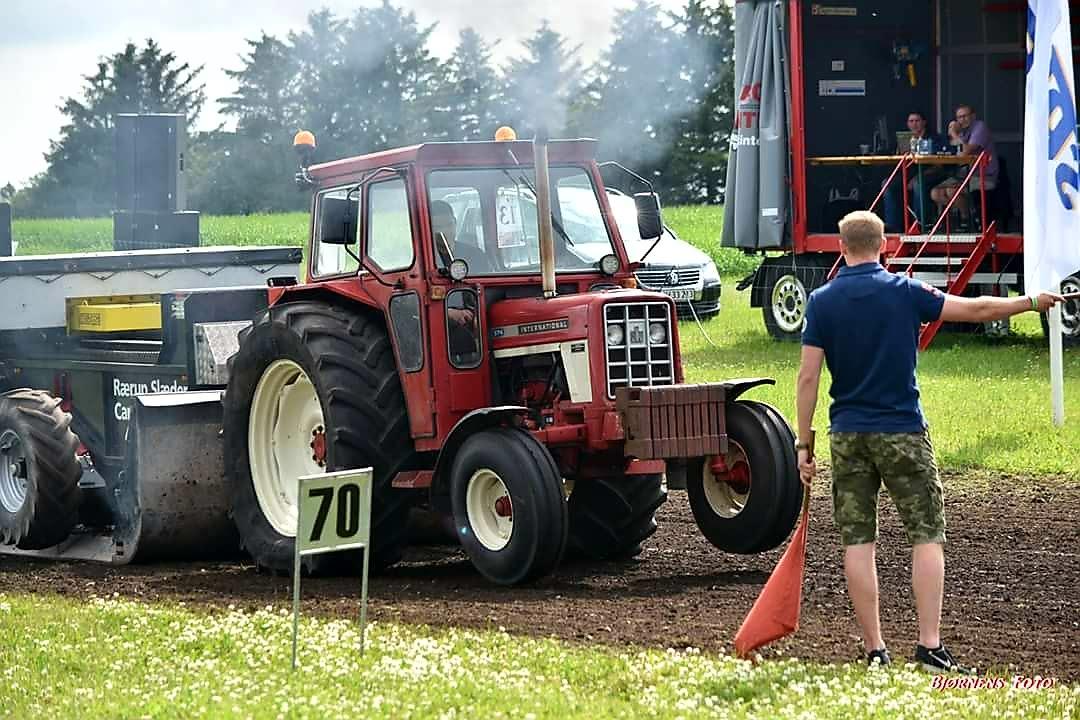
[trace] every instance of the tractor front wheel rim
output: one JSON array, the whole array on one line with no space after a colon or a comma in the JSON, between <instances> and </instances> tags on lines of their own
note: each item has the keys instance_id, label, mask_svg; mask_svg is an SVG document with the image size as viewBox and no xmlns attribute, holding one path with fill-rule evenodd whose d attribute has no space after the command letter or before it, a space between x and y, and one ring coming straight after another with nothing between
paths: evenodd
<instances>
[{"instance_id":1,"label":"tractor front wheel rim","mask_svg":"<svg viewBox=\"0 0 1080 720\"><path fill-rule=\"evenodd\" d=\"M466 509L469 525L477 540L487 549L494 552L502 551L509 543L513 532L513 506L508 489L498 474L491 469L481 468L474 472L468 483L466 493Z\"/></svg>"},{"instance_id":2,"label":"tractor front wheel rim","mask_svg":"<svg viewBox=\"0 0 1080 720\"><path fill-rule=\"evenodd\" d=\"M728 451L723 456L723 465L728 468L727 474L713 475L708 458L703 464L703 487L706 500L712 511L717 515L726 519L734 518L742 512L749 500L752 489L752 478L746 452L740 444L728 438Z\"/></svg>"}]
</instances>

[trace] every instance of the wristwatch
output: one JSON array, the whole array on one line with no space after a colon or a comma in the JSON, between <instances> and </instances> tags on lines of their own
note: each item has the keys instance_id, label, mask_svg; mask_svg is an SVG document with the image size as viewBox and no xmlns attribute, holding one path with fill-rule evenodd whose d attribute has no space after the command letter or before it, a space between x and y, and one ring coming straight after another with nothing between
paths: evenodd
<instances>
[{"instance_id":1,"label":"wristwatch","mask_svg":"<svg viewBox=\"0 0 1080 720\"><path fill-rule=\"evenodd\" d=\"M803 450L810 450L811 446L809 442L796 442L795 447L796 451Z\"/></svg>"}]
</instances>

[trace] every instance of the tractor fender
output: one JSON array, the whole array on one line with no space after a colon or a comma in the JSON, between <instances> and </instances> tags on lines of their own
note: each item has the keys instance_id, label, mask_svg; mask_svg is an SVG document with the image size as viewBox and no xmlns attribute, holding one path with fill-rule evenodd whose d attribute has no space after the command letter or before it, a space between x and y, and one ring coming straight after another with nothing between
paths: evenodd
<instances>
[{"instance_id":1,"label":"tractor fender","mask_svg":"<svg viewBox=\"0 0 1080 720\"><path fill-rule=\"evenodd\" d=\"M458 450L468 437L481 430L509 423L530 413L528 407L507 405L477 409L468 413L457 422L448 435L438 455L432 477L431 494L432 504L439 510L449 511L448 477Z\"/></svg>"},{"instance_id":2,"label":"tractor fender","mask_svg":"<svg viewBox=\"0 0 1080 720\"><path fill-rule=\"evenodd\" d=\"M724 387L725 395L725 402L734 402L744 393L752 388L764 385L775 385L775 379L771 378L741 378L724 381L720 384Z\"/></svg>"}]
</instances>

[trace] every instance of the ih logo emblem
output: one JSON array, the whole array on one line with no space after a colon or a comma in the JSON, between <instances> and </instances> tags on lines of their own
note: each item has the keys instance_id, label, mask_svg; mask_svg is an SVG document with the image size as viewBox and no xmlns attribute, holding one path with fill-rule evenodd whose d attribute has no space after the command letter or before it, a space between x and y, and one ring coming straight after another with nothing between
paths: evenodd
<instances>
[{"instance_id":1,"label":"ih logo emblem","mask_svg":"<svg viewBox=\"0 0 1080 720\"><path fill-rule=\"evenodd\" d=\"M680 277L679 273L677 269L672 269L667 277L668 284L674 286L680 284Z\"/></svg>"}]
</instances>

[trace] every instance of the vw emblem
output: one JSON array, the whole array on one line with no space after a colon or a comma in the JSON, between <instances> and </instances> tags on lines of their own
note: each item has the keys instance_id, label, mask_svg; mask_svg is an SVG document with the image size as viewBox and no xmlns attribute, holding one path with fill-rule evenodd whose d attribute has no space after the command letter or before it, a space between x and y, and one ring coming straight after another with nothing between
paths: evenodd
<instances>
[{"instance_id":1,"label":"vw emblem","mask_svg":"<svg viewBox=\"0 0 1080 720\"><path fill-rule=\"evenodd\" d=\"M680 277L679 273L677 269L672 269L667 277L667 283L672 286L680 285Z\"/></svg>"}]
</instances>

